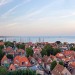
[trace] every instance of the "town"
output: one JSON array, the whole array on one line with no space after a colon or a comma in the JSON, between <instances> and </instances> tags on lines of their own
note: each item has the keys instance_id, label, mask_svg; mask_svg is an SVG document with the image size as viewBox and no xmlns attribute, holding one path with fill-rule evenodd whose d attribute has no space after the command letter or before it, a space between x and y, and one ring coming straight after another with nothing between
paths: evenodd
<instances>
[{"instance_id":1,"label":"town","mask_svg":"<svg viewBox=\"0 0 75 75\"><path fill-rule=\"evenodd\" d=\"M75 0L0 0L0 75L75 75Z\"/></svg>"},{"instance_id":2,"label":"town","mask_svg":"<svg viewBox=\"0 0 75 75\"><path fill-rule=\"evenodd\" d=\"M14 41L12 42L8 41L4 42L3 40L0 40L0 66L1 64L0 69L0 75L75 75L75 44L73 43L62 42L64 43L60 42L62 41L57 41L53 43L45 42L38 42L34 43L30 42L25 43L23 42L18 42Z\"/></svg>"}]
</instances>

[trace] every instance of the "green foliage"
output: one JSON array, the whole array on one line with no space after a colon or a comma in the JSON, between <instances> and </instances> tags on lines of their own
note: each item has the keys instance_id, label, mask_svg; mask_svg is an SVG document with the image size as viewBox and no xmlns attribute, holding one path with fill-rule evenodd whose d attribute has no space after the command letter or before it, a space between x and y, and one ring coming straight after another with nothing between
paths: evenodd
<instances>
[{"instance_id":1,"label":"green foliage","mask_svg":"<svg viewBox=\"0 0 75 75\"><path fill-rule=\"evenodd\" d=\"M45 55L47 55L47 51L44 49L42 49L41 53L42 57Z\"/></svg>"},{"instance_id":2,"label":"green foliage","mask_svg":"<svg viewBox=\"0 0 75 75\"><path fill-rule=\"evenodd\" d=\"M56 49L52 48L53 47L48 44L42 49L41 54L43 57L45 55L50 56L50 53L52 55L56 55L58 53L62 51L60 49Z\"/></svg>"},{"instance_id":3,"label":"green foliage","mask_svg":"<svg viewBox=\"0 0 75 75\"><path fill-rule=\"evenodd\" d=\"M14 43L9 41L7 41L6 43L5 41L5 46L8 47L8 46L13 47L14 47Z\"/></svg>"},{"instance_id":4,"label":"green foliage","mask_svg":"<svg viewBox=\"0 0 75 75\"><path fill-rule=\"evenodd\" d=\"M3 49L0 49L0 60L1 60L5 53L1 50Z\"/></svg>"},{"instance_id":5,"label":"green foliage","mask_svg":"<svg viewBox=\"0 0 75 75\"><path fill-rule=\"evenodd\" d=\"M3 40L0 40L0 42L3 42Z\"/></svg>"},{"instance_id":6,"label":"green foliage","mask_svg":"<svg viewBox=\"0 0 75 75\"><path fill-rule=\"evenodd\" d=\"M13 55L9 54L7 54L7 58L13 60Z\"/></svg>"},{"instance_id":7,"label":"green foliage","mask_svg":"<svg viewBox=\"0 0 75 75\"><path fill-rule=\"evenodd\" d=\"M60 61L59 64L63 66L64 66L64 65L63 61Z\"/></svg>"},{"instance_id":8,"label":"green foliage","mask_svg":"<svg viewBox=\"0 0 75 75\"><path fill-rule=\"evenodd\" d=\"M54 69L57 64L56 60L55 62L54 60L51 64L51 68L50 66L51 71Z\"/></svg>"},{"instance_id":9,"label":"green foliage","mask_svg":"<svg viewBox=\"0 0 75 75\"><path fill-rule=\"evenodd\" d=\"M30 46L30 48L26 48L26 53L27 57L32 56L33 56L33 50Z\"/></svg>"},{"instance_id":10,"label":"green foliage","mask_svg":"<svg viewBox=\"0 0 75 75\"><path fill-rule=\"evenodd\" d=\"M23 43L21 44L16 44L16 47L19 49L24 49L25 51L25 44Z\"/></svg>"},{"instance_id":11,"label":"green foliage","mask_svg":"<svg viewBox=\"0 0 75 75\"><path fill-rule=\"evenodd\" d=\"M61 52L61 50L59 49L53 49L53 54L51 55L56 55L56 54Z\"/></svg>"},{"instance_id":12,"label":"green foliage","mask_svg":"<svg viewBox=\"0 0 75 75\"><path fill-rule=\"evenodd\" d=\"M47 56L50 56L50 54L53 54L53 47L52 49L51 45L47 44L44 48L47 52Z\"/></svg>"},{"instance_id":13,"label":"green foliage","mask_svg":"<svg viewBox=\"0 0 75 75\"><path fill-rule=\"evenodd\" d=\"M6 75L36 75L36 71L31 70L27 69L28 70L19 70L10 72Z\"/></svg>"},{"instance_id":14,"label":"green foliage","mask_svg":"<svg viewBox=\"0 0 75 75\"><path fill-rule=\"evenodd\" d=\"M57 41L54 43L61 44L61 42L59 41Z\"/></svg>"},{"instance_id":15,"label":"green foliage","mask_svg":"<svg viewBox=\"0 0 75 75\"><path fill-rule=\"evenodd\" d=\"M75 48L72 47L69 49L75 51Z\"/></svg>"},{"instance_id":16,"label":"green foliage","mask_svg":"<svg viewBox=\"0 0 75 75\"><path fill-rule=\"evenodd\" d=\"M7 75L8 72L6 68L1 66L0 67L0 75Z\"/></svg>"},{"instance_id":17,"label":"green foliage","mask_svg":"<svg viewBox=\"0 0 75 75\"><path fill-rule=\"evenodd\" d=\"M3 49L5 47L2 45L0 45L0 49Z\"/></svg>"}]
</instances>

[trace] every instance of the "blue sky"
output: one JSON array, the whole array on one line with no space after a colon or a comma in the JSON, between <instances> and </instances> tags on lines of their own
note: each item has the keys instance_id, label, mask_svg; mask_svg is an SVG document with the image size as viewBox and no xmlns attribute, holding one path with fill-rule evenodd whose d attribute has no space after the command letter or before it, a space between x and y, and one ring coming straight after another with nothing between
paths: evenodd
<instances>
[{"instance_id":1,"label":"blue sky","mask_svg":"<svg viewBox=\"0 0 75 75\"><path fill-rule=\"evenodd\" d=\"M38 36L40 35L45 36L43 35L49 36L64 35L62 36L67 35L75 35L75 0L0 0L0 35L3 36L1 35L12 36L20 35L23 36Z\"/></svg>"}]
</instances>

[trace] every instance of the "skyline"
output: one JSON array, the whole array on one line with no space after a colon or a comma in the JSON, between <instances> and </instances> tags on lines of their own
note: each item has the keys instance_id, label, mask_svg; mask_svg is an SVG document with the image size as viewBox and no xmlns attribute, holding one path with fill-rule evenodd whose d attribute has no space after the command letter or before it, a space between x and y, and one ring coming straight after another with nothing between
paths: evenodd
<instances>
[{"instance_id":1,"label":"skyline","mask_svg":"<svg viewBox=\"0 0 75 75\"><path fill-rule=\"evenodd\" d=\"M0 0L0 36L41 36L39 35L44 36L54 36L59 35L57 36L64 35L62 36L68 35L70 36L75 35L75 3L74 5L75 1L75 0Z\"/></svg>"}]
</instances>

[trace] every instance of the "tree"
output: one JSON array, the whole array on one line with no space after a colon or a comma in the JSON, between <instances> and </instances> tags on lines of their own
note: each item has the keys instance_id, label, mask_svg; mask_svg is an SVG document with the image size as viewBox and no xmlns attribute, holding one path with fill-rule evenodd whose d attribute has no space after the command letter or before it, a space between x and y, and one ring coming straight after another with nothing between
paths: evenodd
<instances>
[{"instance_id":1,"label":"tree","mask_svg":"<svg viewBox=\"0 0 75 75\"><path fill-rule=\"evenodd\" d=\"M75 48L72 47L69 49L75 51Z\"/></svg>"},{"instance_id":2,"label":"tree","mask_svg":"<svg viewBox=\"0 0 75 75\"><path fill-rule=\"evenodd\" d=\"M61 44L61 42L59 41L57 41L54 43Z\"/></svg>"},{"instance_id":3,"label":"tree","mask_svg":"<svg viewBox=\"0 0 75 75\"><path fill-rule=\"evenodd\" d=\"M1 64L1 60L3 57L5 53L1 50L3 49L0 49L0 66Z\"/></svg>"},{"instance_id":4,"label":"tree","mask_svg":"<svg viewBox=\"0 0 75 75\"><path fill-rule=\"evenodd\" d=\"M0 49L3 49L5 47L2 45L0 45Z\"/></svg>"},{"instance_id":5,"label":"tree","mask_svg":"<svg viewBox=\"0 0 75 75\"><path fill-rule=\"evenodd\" d=\"M47 44L44 48L47 52L47 56L50 56L50 53L52 56L53 52L53 49L51 45Z\"/></svg>"},{"instance_id":6,"label":"tree","mask_svg":"<svg viewBox=\"0 0 75 75\"><path fill-rule=\"evenodd\" d=\"M7 54L7 58L13 60L13 55L9 54Z\"/></svg>"},{"instance_id":7,"label":"tree","mask_svg":"<svg viewBox=\"0 0 75 75\"><path fill-rule=\"evenodd\" d=\"M70 50L73 50L75 48L71 47Z\"/></svg>"},{"instance_id":8,"label":"tree","mask_svg":"<svg viewBox=\"0 0 75 75\"><path fill-rule=\"evenodd\" d=\"M26 48L26 53L27 57L32 56L33 56L33 50L30 46L30 48Z\"/></svg>"},{"instance_id":9,"label":"tree","mask_svg":"<svg viewBox=\"0 0 75 75\"><path fill-rule=\"evenodd\" d=\"M8 73L7 75L37 75L36 72L36 71L28 69L24 70L19 70L13 71Z\"/></svg>"},{"instance_id":10,"label":"tree","mask_svg":"<svg viewBox=\"0 0 75 75\"><path fill-rule=\"evenodd\" d=\"M61 50L56 48L57 49L53 49L53 55L57 55L56 54L61 52Z\"/></svg>"},{"instance_id":11,"label":"tree","mask_svg":"<svg viewBox=\"0 0 75 75\"><path fill-rule=\"evenodd\" d=\"M6 43L5 41L5 46L8 47L8 46L13 47L14 47L14 43L9 41L7 41Z\"/></svg>"},{"instance_id":12,"label":"tree","mask_svg":"<svg viewBox=\"0 0 75 75\"><path fill-rule=\"evenodd\" d=\"M0 42L3 42L3 40L0 40Z\"/></svg>"},{"instance_id":13,"label":"tree","mask_svg":"<svg viewBox=\"0 0 75 75\"><path fill-rule=\"evenodd\" d=\"M25 50L25 44L23 43L21 44L16 44L16 46L18 49L22 49Z\"/></svg>"},{"instance_id":14,"label":"tree","mask_svg":"<svg viewBox=\"0 0 75 75\"><path fill-rule=\"evenodd\" d=\"M47 51L44 49L42 49L41 53L42 57L45 55L47 55Z\"/></svg>"},{"instance_id":15,"label":"tree","mask_svg":"<svg viewBox=\"0 0 75 75\"><path fill-rule=\"evenodd\" d=\"M4 53L0 48L0 61L4 55Z\"/></svg>"},{"instance_id":16,"label":"tree","mask_svg":"<svg viewBox=\"0 0 75 75\"><path fill-rule=\"evenodd\" d=\"M6 68L1 66L0 67L0 75L7 75L8 72Z\"/></svg>"},{"instance_id":17,"label":"tree","mask_svg":"<svg viewBox=\"0 0 75 75\"><path fill-rule=\"evenodd\" d=\"M59 64L63 66L64 66L64 65L63 61L60 61Z\"/></svg>"},{"instance_id":18,"label":"tree","mask_svg":"<svg viewBox=\"0 0 75 75\"><path fill-rule=\"evenodd\" d=\"M51 53L51 55L55 55L60 52L61 52L61 50L56 48L57 49L52 48L52 46L48 44L46 45L44 45L46 46L42 49L41 54L43 57L45 55L50 56Z\"/></svg>"},{"instance_id":19,"label":"tree","mask_svg":"<svg viewBox=\"0 0 75 75\"><path fill-rule=\"evenodd\" d=\"M55 62L54 60L51 64L51 68L50 66L51 71L54 69L57 64L56 60Z\"/></svg>"}]
</instances>

